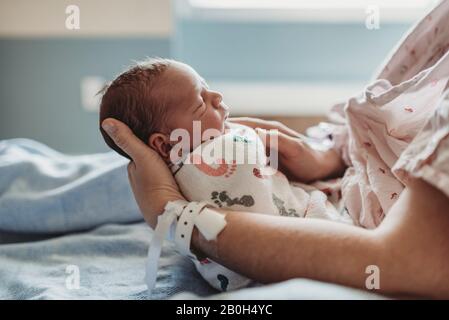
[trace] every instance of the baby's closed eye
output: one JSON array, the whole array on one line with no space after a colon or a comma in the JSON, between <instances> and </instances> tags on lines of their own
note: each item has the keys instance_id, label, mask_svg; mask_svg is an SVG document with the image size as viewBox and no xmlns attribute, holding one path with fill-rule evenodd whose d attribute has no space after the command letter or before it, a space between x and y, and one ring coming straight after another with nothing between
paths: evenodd
<instances>
[{"instance_id":1,"label":"baby's closed eye","mask_svg":"<svg viewBox=\"0 0 449 320\"><path fill-rule=\"evenodd\" d=\"M196 114L198 112L200 115L204 113L207 108L206 104L203 99L199 104L195 111Z\"/></svg>"}]
</instances>

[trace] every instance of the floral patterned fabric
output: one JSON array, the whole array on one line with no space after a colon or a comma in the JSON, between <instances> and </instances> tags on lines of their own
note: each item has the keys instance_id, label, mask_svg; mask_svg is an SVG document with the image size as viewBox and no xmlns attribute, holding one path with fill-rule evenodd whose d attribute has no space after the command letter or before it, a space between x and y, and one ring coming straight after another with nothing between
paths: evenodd
<instances>
[{"instance_id":1,"label":"floral patterned fabric","mask_svg":"<svg viewBox=\"0 0 449 320\"><path fill-rule=\"evenodd\" d=\"M448 98L447 86L449 75L449 22L449 1L444 1L416 25L389 59L375 81L359 94L333 108L333 118L342 120L340 124L331 128L335 147L349 167L341 181L342 202L356 223L367 228L373 228L380 224L405 187L407 175L417 176L431 183L449 196L449 143L447 139L449 133Z\"/></svg>"}]
</instances>

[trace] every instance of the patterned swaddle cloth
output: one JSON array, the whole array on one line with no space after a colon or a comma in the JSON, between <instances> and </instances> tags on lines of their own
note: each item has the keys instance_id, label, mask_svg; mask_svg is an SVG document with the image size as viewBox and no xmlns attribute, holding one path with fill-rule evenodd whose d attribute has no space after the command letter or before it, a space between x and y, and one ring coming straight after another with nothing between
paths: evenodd
<instances>
[{"instance_id":1,"label":"patterned swaddle cloth","mask_svg":"<svg viewBox=\"0 0 449 320\"><path fill-rule=\"evenodd\" d=\"M316 184L325 188L318 187L289 181L284 174L274 168L273 162L266 155L266 150L263 142L254 129L241 125L231 123L228 130L225 134L203 143L185 157L183 161L176 165L170 166L181 191L188 201L203 201L216 208L224 208L231 210L303 218L320 218L352 224L351 220L344 210L340 213L337 209L328 199L327 186L323 183ZM193 259L194 264L202 276L215 288L222 291L232 290L243 287L249 284L251 280L228 269L210 259L199 260Z\"/></svg>"}]
</instances>

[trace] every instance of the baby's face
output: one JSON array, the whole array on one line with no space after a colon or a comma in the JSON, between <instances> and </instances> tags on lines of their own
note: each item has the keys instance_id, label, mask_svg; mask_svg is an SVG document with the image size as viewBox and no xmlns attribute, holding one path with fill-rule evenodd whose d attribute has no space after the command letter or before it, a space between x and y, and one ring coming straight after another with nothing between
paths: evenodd
<instances>
[{"instance_id":1,"label":"baby's face","mask_svg":"<svg viewBox=\"0 0 449 320\"><path fill-rule=\"evenodd\" d=\"M229 114L228 107L224 104L222 95L218 92L210 90L206 82L197 72L187 65L180 63L172 63L164 73L164 94L167 98L169 102L170 108L167 120L167 124L171 131L179 128L187 130L193 139L193 131L194 121L201 123L201 140L207 140L203 135L204 131L212 128L206 134L210 136L210 132L216 132L216 136L224 133L226 125L226 120ZM195 147L192 140L191 146Z\"/></svg>"}]
</instances>

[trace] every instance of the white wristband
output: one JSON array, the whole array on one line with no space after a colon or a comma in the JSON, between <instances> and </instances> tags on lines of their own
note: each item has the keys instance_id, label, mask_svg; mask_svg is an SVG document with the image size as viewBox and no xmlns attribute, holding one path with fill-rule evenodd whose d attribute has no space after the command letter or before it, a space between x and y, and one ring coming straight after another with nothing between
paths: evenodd
<instances>
[{"instance_id":1,"label":"white wristband","mask_svg":"<svg viewBox=\"0 0 449 320\"><path fill-rule=\"evenodd\" d=\"M194 220L195 225L199 231L204 237L208 241L212 240L216 240L218 234L222 231L226 224L225 216L212 209L204 208L199 215L195 217L195 222Z\"/></svg>"},{"instance_id":2,"label":"white wristband","mask_svg":"<svg viewBox=\"0 0 449 320\"><path fill-rule=\"evenodd\" d=\"M202 202L191 202L183 210L181 215L178 220L175 233L175 243L180 254L194 258L190 250L191 238L195 224L196 217L198 216L200 212L208 203Z\"/></svg>"},{"instance_id":3,"label":"white wristband","mask_svg":"<svg viewBox=\"0 0 449 320\"><path fill-rule=\"evenodd\" d=\"M156 282L158 263L162 248L164 238L167 234L170 239L170 233L173 233L173 229L176 225L176 220L181 214L188 202L181 200L169 201L165 206L163 214L158 216L158 222L153 234L151 242L148 251L145 279L149 290L151 291L154 287Z\"/></svg>"},{"instance_id":4,"label":"white wristband","mask_svg":"<svg viewBox=\"0 0 449 320\"><path fill-rule=\"evenodd\" d=\"M188 203L185 201L169 201L166 206L163 214L158 217L158 223L154 231L153 236L148 253L146 273L146 282L149 290L152 291L156 283L158 264L164 238L167 234L167 239L174 241L178 250L181 254L194 260L195 256L190 252L191 238L195 225L206 240L215 240L217 236L226 225L225 219L223 215L213 210L206 208L207 203L203 202L194 202Z\"/></svg>"}]
</instances>

